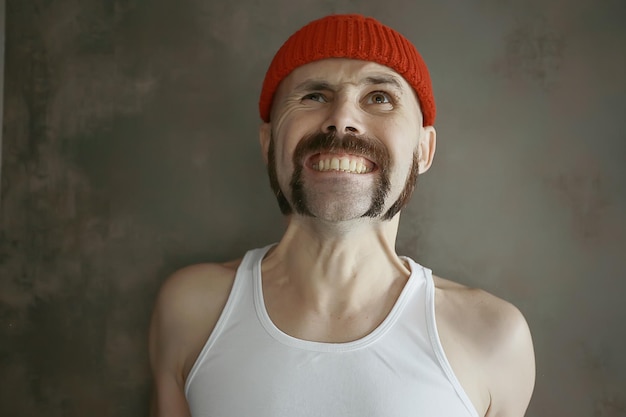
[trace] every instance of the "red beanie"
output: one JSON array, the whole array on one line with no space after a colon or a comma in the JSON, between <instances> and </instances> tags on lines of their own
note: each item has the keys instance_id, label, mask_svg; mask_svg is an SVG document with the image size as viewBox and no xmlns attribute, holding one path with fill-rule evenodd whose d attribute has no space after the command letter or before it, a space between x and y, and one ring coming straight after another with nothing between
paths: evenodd
<instances>
[{"instance_id":1,"label":"red beanie","mask_svg":"<svg viewBox=\"0 0 626 417\"><path fill-rule=\"evenodd\" d=\"M281 81L298 67L314 61L329 58L348 58L375 62L388 67L400 74L413 88L417 95L423 115L423 126L434 125L436 111L430 77L425 63L415 47L402 35L372 18L354 14L348 15L331 15L311 22L296 32L286 41L275 55L265 76L259 103L260 116L267 123L270 119L270 112L274 95Z\"/></svg>"}]
</instances>

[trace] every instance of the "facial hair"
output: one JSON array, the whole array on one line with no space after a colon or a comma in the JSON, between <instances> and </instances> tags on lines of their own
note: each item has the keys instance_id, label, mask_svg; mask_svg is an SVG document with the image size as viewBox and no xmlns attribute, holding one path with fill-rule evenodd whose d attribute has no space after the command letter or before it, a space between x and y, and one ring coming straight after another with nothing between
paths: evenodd
<instances>
[{"instance_id":1,"label":"facial hair","mask_svg":"<svg viewBox=\"0 0 626 417\"><path fill-rule=\"evenodd\" d=\"M416 185L419 174L419 153L417 149L413 152L413 158L411 168L407 177L403 191L397 199L382 217L383 220L390 220L408 204Z\"/></svg>"},{"instance_id":2,"label":"facial hair","mask_svg":"<svg viewBox=\"0 0 626 417\"><path fill-rule=\"evenodd\" d=\"M402 192L399 197L383 215L386 198L390 189L389 169L391 158L386 148L379 140L365 136L347 134L339 138L335 132L324 133L320 132L305 137L297 144L293 157L294 170L290 183L292 204L288 201L280 187L277 174L277 166L275 152L274 135L271 136L268 151L268 174L271 187L276 197L281 212L285 215L289 215L295 212L301 215L315 217L306 198L305 186L302 176L305 159L310 155L318 153L344 153L362 156L374 162L377 166L377 171L372 198L369 208L361 217L380 218L384 220L390 220L408 203L415 186L419 170L417 150L413 156L413 162Z\"/></svg>"}]
</instances>

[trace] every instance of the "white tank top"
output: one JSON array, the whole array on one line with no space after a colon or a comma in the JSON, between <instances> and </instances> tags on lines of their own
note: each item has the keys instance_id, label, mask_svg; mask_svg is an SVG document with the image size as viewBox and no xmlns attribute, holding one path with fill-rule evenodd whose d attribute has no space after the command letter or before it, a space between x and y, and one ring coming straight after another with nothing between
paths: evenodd
<instances>
[{"instance_id":1,"label":"white tank top","mask_svg":"<svg viewBox=\"0 0 626 417\"><path fill-rule=\"evenodd\" d=\"M442 348L436 329L434 310L434 287L431 271L406 258L411 268L411 275L390 313L376 329L361 339L346 343L324 343L301 340L285 334L274 325L265 309L261 281L261 262L269 247L248 251L239 266L228 301L217 323L190 372L185 384L185 391L192 417L479 417L477 412L455 376Z\"/></svg>"}]
</instances>

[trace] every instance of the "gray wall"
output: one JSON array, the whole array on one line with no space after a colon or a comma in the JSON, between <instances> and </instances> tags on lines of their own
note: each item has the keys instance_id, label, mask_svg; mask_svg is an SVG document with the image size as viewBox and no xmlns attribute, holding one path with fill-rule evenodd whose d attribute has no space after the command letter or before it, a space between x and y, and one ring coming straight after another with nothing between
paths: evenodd
<instances>
[{"instance_id":1,"label":"gray wall","mask_svg":"<svg viewBox=\"0 0 626 417\"><path fill-rule=\"evenodd\" d=\"M274 52L295 28L328 12L356 11L374 16L402 32L418 46L431 68L438 104L438 147L434 168L421 179L411 206L404 212L398 248L448 278L488 290L517 304L526 316L534 334L538 372L536 390L528 416L626 416L626 310L623 299L626 288L626 27L626 3L621 0L467 1L252 1L157 0L79 1L7 1L7 18L0 235L0 410L1 416L145 416L149 387L145 334L155 293L169 272L193 262L225 260L278 238L284 225L268 187L257 141L257 97L264 72Z\"/></svg>"},{"instance_id":2,"label":"gray wall","mask_svg":"<svg viewBox=\"0 0 626 417\"><path fill-rule=\"evenodd\" d=\"M4 76L5 36L5 0L0 0L0 126L3 126L2 120L3 112L3 106ZM0 130L0 183L1 185L2 162L2 133ZM1 192L1 186L0 189ZM1 199L1 193L0 196Z\"/></svg>"}]
</instances>

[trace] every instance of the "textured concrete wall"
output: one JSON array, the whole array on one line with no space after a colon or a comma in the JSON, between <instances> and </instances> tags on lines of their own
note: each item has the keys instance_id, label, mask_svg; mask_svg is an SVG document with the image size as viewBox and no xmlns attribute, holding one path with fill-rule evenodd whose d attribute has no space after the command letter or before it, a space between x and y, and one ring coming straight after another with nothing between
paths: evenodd
<instances>
[{"instance_id":1,"label":"textured concrete wall","mask_svg":"<svg viewBox=\"0 0 626 417\"><path fill-rule=\"evenodd\" d=\"M626 165L626 7L623 1L508 0L342 1L68 0L8 0L7 17L0 235L0 410L1 416L145 416L149 384L145 331L156 290L168 273L191 262L224 260L280 237L283 223L271 195L258 148L256 100L266 65L285 37L307 21L330 12L356 11L374 16L398 29L417 44L430 65L439 105L437 156L432 170L420 180L417 194L403 216L398 251L412 256L441 275L484 288L517 304L527 316L535 338L538 372L536 391L528 416L609 417L626 416L626 307Z\"/></svg>"},{"instance_id":2,"label":"textured concrete wall","mask_svg":"<svg viewBox=\"0 0 626 417\"><path fill-rule=\"evenodd\" d=\"M0 126L3 126L2 118L4 113L3 109L4 85L4 67L5 45L5 0L0 0ZM1 185L2 162L2 133L0 130L0 183ZM1 199L1 193L0 196Z\"/></svg>"}]
</instances>

